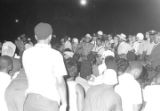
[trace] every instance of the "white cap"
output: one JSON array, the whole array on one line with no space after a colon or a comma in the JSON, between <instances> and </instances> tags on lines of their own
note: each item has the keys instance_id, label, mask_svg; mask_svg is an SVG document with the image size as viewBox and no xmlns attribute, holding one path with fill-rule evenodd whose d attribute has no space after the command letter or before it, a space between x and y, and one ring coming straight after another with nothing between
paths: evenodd
<instances>
[{"instance_id":1,"label":"white cap","mask_svg":"<svg viewBox=\"0 0 160 111\"><path fill-rule=\"evenodd\" d=\"M122 40L126 40L126 35L122 33L119 35L117 36Z\"/></svg>"},{"instance_id":2,"label":"white cap","mask_svg":"<svg viewBox=\"0 0 160 111\"><path fill-rule=\"evenodd\" d=\"M9 41L5 41L7 42L3 43L2 48L2 55L6 55L12 57L14 56L16 48L16 46L13 42Z\"/></svg>"},{"instance_id":3,"label":"white cap","mask_svg":"<svg viewBox=\"0 0 160 111\"><path fill-rule=\"evenodd\" d=\"M72 41L74 43L79 43L79 42L78 38L73 38Z\"/></svg>"},{"instance_id":4,"label":"white cap","mask_svg":"<svg viewBox=\"0 0 160 111\"><path fill-rule=\"evenodd\" d=\"M85 36L85 37L89 38L93 38L92 37L88 32Z\"/></svg>"},{"instance_id":5,"label":"white cap","mask_svg":"<svg viewBox=\"0 0 160 111\"><path fill-rule=\"evenodd\" d=\"M137 36L138 41L139 40L143 40L144 39L144 35L142 33L138 33Z\"/></svg>"},{"instance_id":6,"label":"white cap","mask_svg":"<svg viewBox=\"0 0 160 111\"><path fill-rule=\"evenodd\" d=\"M116 71L115 71L112 69L108 69L104 71L103 79L103 83L109 85L116 85L118 82L117 75Z\"/></svg>"},{"instance_id":7,"label":"white cap","mask_svg":"<svg viewBox=\"0 0 160 111\"><path fill-rule=\"evenodd\" d=\"M103 35L103 31L98 31L97 34L102 36Z\"/></svg>"},{"instance_id":8,"label":"white cap","mask_svg":"<svg viewBox=\"0 0 160 111\"><path fill-rule=\"evenodd\" d=\"M102 55L102 58L107 58L105 57L111 56L115 57L114 51L113 53L111 50L106 50L108 51L104 51Z\"/></svg>"}]
</instances>

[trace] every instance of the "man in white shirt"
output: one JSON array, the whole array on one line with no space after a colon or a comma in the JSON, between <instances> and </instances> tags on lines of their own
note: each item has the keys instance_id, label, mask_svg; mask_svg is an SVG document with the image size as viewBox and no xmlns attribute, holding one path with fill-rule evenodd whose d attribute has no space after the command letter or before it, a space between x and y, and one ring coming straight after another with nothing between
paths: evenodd
<instances>
[{"instance_id":1,"label":"man in white shirt","mask_svg":"<svg viewBox=\"0 0 160 111\"><path fill-rule=\"evenodd\" d=\"M7 105L5 99L5 93L6 89L11 81L11 78L9 74L9 71L12 70L13 64L12 59L10 57L6 56L1 56L0 59L0 110L3 111L8 111Z\"/></svg>"},{"instance_id":2,"label":"man in white shirt","mask_svg":"<svg viewBox=\"0 0 160 111\"><path fill-rule=\"evenodd\" d=\"M34 33L35 31L35 37L38 43L33 47L26 50L23 54L22 61L26 75L28 80L28 84L27 95L24 106L24 111L60 111L66 111L67 102L66 97L66 87L65 82L63 76L68 74L67 73L62 56L57 50L51 48L50 42L52 38L52 33L53 31L52 26L46 23L40 23L35 26Z\"/></svg>"},{"instance_id":3,"label":"man in white shirt","mask_svg":"<svg viewBox=\"0 0 160 111\"><path fill-rule=\"evenodd\" d=\"M121 41L119 45L117 50L118 54L118 55L123 57L124 56L125 57L129 51L133 50L133 49L130 44L129 45L126 41L126 35L122 34L120 36L120 41Z\"/></svg>"},{"instance_id":4,"label":"man in white shirt","mask_svg":"<svg viewBox=\"0 0 160 111\"><path fill-rule=\"evenodd\" d=\"M159 101L160 97L160 75L157 75L153 80L151 85L146 86L143 91L143 95L145 103L143 111L160 111Z\"/></svg>"},{"instance_id":5,"label":"man in white shirt","mask_svg":"<svg viewBox=\"0 0 160 111\"><path fill-rule=\"evenodd\" d=\"M86 98L85 98L83 111L122 111L122 104L120 96L116 93L115 94L114 87L118 82L117 77L117 72L112 69L108 69L103 73L105 74L101 76L103 76L101 81L103 81L100 84L93 86L87 91Z\"/></svg>"},{"instance_id":6,"label":"man in white shirt","mask_svg":"<svg viewBox=\"0 0 160 111\"><path fill-rule=\"evenodd\" d=\"M115 87L115 91L121 96L122 102L123 111L139 111L141 109L142 99L141 87L139 83L135 80L139 77L139 75L142 71L142 66L139 64L135 62L131 63L126 72L119 76L119 84Z\"/></svg>"}]
</instances>

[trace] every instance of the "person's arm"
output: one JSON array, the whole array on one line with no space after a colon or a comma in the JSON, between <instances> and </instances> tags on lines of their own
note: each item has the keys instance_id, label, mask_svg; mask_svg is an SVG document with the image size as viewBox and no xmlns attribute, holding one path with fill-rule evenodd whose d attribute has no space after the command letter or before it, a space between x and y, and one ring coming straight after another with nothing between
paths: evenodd
<instances>
[{"instance_id":1,"label":"person's arm","mask_svg":"<svg viewBox=\"0 0 160 111\"><path fill-rule=\"evenodd\" d=\"M132 99L133 105L132 108L133 106L133 111L140 111L142 108L143 100L143 96L141 87L139 83L137 81L137 86L135 83L135 87L132 88L135 92L132 97L133 101Z\"/></svg>"},{"instance_id":2,"label":"person's arm","mask_svg":"<svg viewBox=\"0 0 160 111\"><path fill-rule=\"evenodd\" d=\"M77 101L77 107L78 111L82 111L83 107L84 99L84 90L82 86L78 84L77 83L76 87Z\"/></svg>"},{"instance_id":3,"label":"person's arm","mask_svg":"<svg viewBox=\"0 0 160 111\"><path fill-rule=\"evenodd\" d=\"M53 71L55 75L56 73L57 86L58 94L59 92L61 102L60 111L66 111L67 105L67 101L66 97L67 99L66 94L67 96L66 92L67 94L65 79L64 81L64 76L68 74L67 73L63 58L63 56L59 53L57 57L55 58L54 63L56 63L54 67L54 71Z\"/></svg>"},{"instance_id":4,"label":"person's arm","mask_svg":"<svg viewBox=\"0 0 160 111\"><path fill-rule=\"evenodd\" d=\"M67 100L66 97L67 99L66 94L67 96L66 92L67 94L66 90L66 86L65 81L63 77L57 77L57 88L60 96L61 102L60 111L66 111L67 105Z\"/></svg>"},{"instance_id":5,"label":"person's arm","mask_svg":"<svg viewBox=\"0 0 160 111\"><path fill-rule=\"evenodd\" d=\"M115 102L117 102L116 106L115 111L123 111L122 106L122 102L120 97L117 98L119 99Z\"/></svg>"},{"instance_id":6,"label":"person's arm","mask_svg":"<svg viewBox=\"0 0 160 111\"><path fill-rule=\"evenodd\" d=\"M141 111L142 107L142 104L136 104L138 105L133 105L133 111Z\"/></svg>"}]
</instances>

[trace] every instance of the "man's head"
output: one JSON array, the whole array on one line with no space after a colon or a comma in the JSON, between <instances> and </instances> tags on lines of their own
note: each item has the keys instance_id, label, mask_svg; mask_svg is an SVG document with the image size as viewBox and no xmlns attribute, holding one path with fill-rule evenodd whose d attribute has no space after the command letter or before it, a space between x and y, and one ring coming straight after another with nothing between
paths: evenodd
<instances>
[{"instance_id":1,"label":"man's head","mask_svg":"<svg viewBox=\"0 0 160 111\"><path fill-rule=\"evenodd\" d=\"M138 41L142 41L144 39L144 35L142 33L138 33L137 36L136 36Z\"/></svg>"},{"instance_id":2,"label":"man's head","mask_svg":"<svg viewBox=\"0 0 160 111\"><path fill-rule=\"evenodd\" d=\"M84 40L84 42L89 43L91 41L92 37L90 34L86 34Z\"/></svg>"},{"instance_id":3,"label":"man's head","mask_svg":"<svg viewBox=\"0 0 160 111\"><path fill-rule=\"evenodd\" d=\"M12 69L13 67L13 62L11 57L7 56L1 56L0 59L0 71L3 72L9 73Z\"/></svg>"},{"instance_id":4,"label":"man's head","mask_svg":"<svg viewBox=\"0 0 160 111\"><path fill-rule=\"evenodd\" d=\"M42 23L42 22L38 24L37 24L34 29L35 37L37 41L45 41L49 43L51 41L52 37L53 30L51 25L47 23Z\"/></svg>"},{"instance_id":5,"label":"man's head","mask_svg":"<svg viewBox=\"0 0 160 111\"><path fill-rule=\"evenodd\" d=\"M129 63L126 59L122 58L118 60L117 66L118 68L117 67L118 71L118 75L120 75L124 73L127 69L129 65Z\"/></svg>"},{"instance_id":6,"label":"man's head","mask_svg":"<svg viewBox=\"0 0 160 111\"><path fill-rule=\"evenodd\" d=\"M69 58L71 59L66 60L66 67L68 71L70 77L76 77L78 74L77 63L76 62L73 58Z\"/></svg>"},{"instance_id":7,"label":"man's head","mask_svg":"<svg viewBox=\"0 0 160 111\"><path fill-rule=\"evenodd\" d=\"M132 63L131 61L127 70L127 72L134 76L135 79L138 79L140 76L143 70L143 66L141 62L137 61L133 61Z\"/></svg>"},{"instance_id":8,"label":"man's head","mask_svg":"<svg viewBox=\"0 0 160 111\"><path fill-rule=\"evenodd\" d=\"M102 44L102 39L101 38L97 38L96 42L97 44L97 46L101 46Z\"/></svg>"},{"instance_id":9,"label":"man's head","mask_svg":"<svg viewBox=\"0 0 160 111\"><path fill-rule=\"evenodd\" d=\"M105 63L107 67L107 69L112 69L116 71L117 71L117 64L115 58L113 56L109 56L105 58Z\"/></svg>"}]
</instances>

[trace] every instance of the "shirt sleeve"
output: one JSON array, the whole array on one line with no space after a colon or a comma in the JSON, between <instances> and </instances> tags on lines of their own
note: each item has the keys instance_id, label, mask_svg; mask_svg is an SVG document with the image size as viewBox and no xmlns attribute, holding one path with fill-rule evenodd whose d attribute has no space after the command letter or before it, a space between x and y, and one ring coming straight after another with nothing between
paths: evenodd
<instances>
[{"instance_id":1,"label":"shirt sleeve","mask_svg":"<svg viewBox=\"0 0 160 111\"><path fill-rule=\"evenodd\" d=\"M58 77L62 76L67 75L67 71L65 66L63 56L59 53L56 58L53 59L55 59L54 62L55 66L54 64L54 73L56 77Z\"/></svg>"},{"instance_id":2,"label":"shirt sleeve","mask_svg":"<svg viewBox=\"0 0 160 111\"><path fill-rule=\"evenodd\" d=\"M139 83L137 83L132 87L132 91L133 95L132 93L133 96L131 97L132 99L132 103L135 104L142 104L142 92L141 87Z\"/></svg>"}]
</instances>

